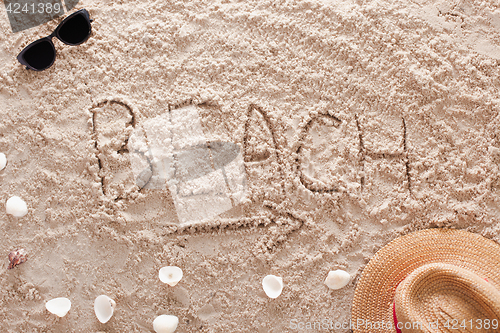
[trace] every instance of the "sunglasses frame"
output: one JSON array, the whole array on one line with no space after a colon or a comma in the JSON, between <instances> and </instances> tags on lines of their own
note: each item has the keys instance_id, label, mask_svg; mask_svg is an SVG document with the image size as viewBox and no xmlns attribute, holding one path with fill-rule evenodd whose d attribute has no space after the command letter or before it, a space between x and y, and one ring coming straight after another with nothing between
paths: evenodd
<instances>
[{"instance_id":1,"label":"sunglasses frame","mask_svg":"<svg viewBox=\"0 0 500 333\"><path fill-rule=\"evenodd\" d=\"M86 9L82 9L73 13L65 18L56 28L53 33L46 37L41 38L31 43L22 50L17 57L18 61L28 69L36 71L42 71L51 67L55 61L56 57L56 50L54 44L51 40L55 37L60 40L63 44L74 46L82 44L87 41L91 34L92 30L91 22L90 15ZM89 26L89 33L85 39L78 43L69 43L60 38L59 32L62 26L69 20L79 15L83 15L87 22ZM24 54L32 47L38 44L47 41L49 42L54 52L54 56L52 62L46 67L42 69L38 69L31 66L27 62L24 58Z\"/></svg>"}]
</instances>

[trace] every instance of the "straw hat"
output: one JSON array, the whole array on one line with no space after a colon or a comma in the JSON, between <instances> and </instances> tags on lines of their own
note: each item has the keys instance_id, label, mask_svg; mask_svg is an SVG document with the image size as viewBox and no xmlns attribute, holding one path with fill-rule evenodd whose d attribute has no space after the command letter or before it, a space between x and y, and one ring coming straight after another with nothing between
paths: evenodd
<instances>
[{"instance_id":1,"label":"straw hat","mask_svg":"<svg viewBox=\"0 0 500 333\"><path fill-rule=\"evenodd\" d=\"M377 252L365 268L356 287L352 309L351 327L354 333L437 332L500 332L500 245L479 235L461 230L437 229L430 229L412 233L394 240Z\"/></svg>"}]
</instances>

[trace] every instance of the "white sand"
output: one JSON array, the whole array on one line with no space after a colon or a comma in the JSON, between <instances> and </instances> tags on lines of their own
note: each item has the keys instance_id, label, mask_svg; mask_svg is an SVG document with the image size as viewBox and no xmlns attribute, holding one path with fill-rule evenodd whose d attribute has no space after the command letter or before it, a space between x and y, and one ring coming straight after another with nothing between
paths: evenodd
<instances>
[{"instance_id":1,"label":"white sand","mask_svg":"<svg viewBox=\"0 0 500 333\"><path fill-rule=\"evenodd\" d=\"M15 195L22 197L31 209L21 221L0 211L1 253L6 268L0 271L0 326L3 332L152 332L154 318L165 313L179 317L177 332L294 332L298 322L348 323L355 284L364 266L378 249L396 237L410 231L439 226L466 228L499 242L500 195L500 7L496 1L461 1L455 5L431 1L169 1L83 1L76 8L86 8L94 20L92 37L81 46L67 46L54 39L58 54L54 66L43 72L26 71L14 58L29 43L52 32L61 19L12 35L5 11L0 9L0 150L10 158L7 167L0 174L0 203ZM177 195L220 196L224 212L199 223L180 216L169 183L161 188L138 188L127 139L151 120L189 105L197 106L204 141L238 143L244 156L246 196L239 199L236 179L223 174L212 159L202 182L187 179ZM103 326L93 314L93 300L102 293L117 301L113 318ZM62 320L47 312L43 303L55 297L69 297L72 308ZM343 269L353 277L345 289L331 290L323 283L330 270ZM285 287L278 298L270 300L260 284L268 273L282 277ZM174 288L159 282L158 271L163 266L180 266L185 274ZM25 247L29 260L11 270L6 270L8 252ZM166 140L165 132L158 128L148 135ZM142 175L162 181L160 172ZM209 202L202 211L220 208ZM159 147L174 147L174 139ZM238 176L238 166L226 171Z\"/></svg>"}]
</instances>

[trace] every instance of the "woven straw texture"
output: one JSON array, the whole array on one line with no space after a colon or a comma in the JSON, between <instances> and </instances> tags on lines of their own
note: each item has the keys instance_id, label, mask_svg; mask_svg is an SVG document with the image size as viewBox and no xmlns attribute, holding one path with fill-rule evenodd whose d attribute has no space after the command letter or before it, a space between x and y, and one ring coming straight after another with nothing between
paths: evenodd
<instances>
[{"instance_id":1,"label":"woven straw texture","mask_svg":"<svg viewBox=\"0 0 500 333\"><path fill-rule=\"evenodd\" d=\"M352 311L352 324L354 333L394 333L396 329L388 327L393 326L393 304L397 286L408 276L422 266L434 263L448 264L462 268L488 280L492 287L500 290L500 245L479 235L459 230L437 229L430 229L412 233L394 240L377 252L365 268L357 285L354 297ZM438 330L423 330L423 332L475 332L475 326L471 329L449 329L441 325ZM458 293L459 287L454 286L458 294L447 296L438 302L463 302L455 298L467 299L463 294ZM483 329L479 332L500 332L500 329L494 330ZM439 312L445 316L446 308ZM465 289L466 283L459 286ZM444 284L450 287L451 282ZM480 300L481 296L475 299Z\"/></svg>"},{"instance_id":2,"label":"woven straw texture","mask_svg":"<svg viewBox=\"0 0 500 333\"><path fill-rule=\"evenodd\" d=\"M395 306L398 322L406 329L401 330L406 333L411 333L439 331L439 325L445 331L444 323L449 323L449 329L458 332L499 332L498 325L500 318L500 291L482 277L472 272L453 265L438 263L423 265L413 272L397 286L395 298ZM489 330L484 328L484 324L496 318L496 330L491 324Z\"/></svg>"}]
</instances>

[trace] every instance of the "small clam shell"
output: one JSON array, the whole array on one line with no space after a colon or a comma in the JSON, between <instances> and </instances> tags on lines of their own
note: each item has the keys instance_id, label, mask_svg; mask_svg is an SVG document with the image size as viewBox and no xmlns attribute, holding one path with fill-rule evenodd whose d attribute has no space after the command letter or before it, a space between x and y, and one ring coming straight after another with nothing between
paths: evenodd
<instances>
[{"instance_id":1,"label":"small clam shell","mask_svg":"<svg viewBox=\"0 0 500 333\"><path fill-rule=\"evenodd\" d=\"M262 282L263 288L267 296L271 298L276 298L281 294L283 287L283 282L281 277L279 277L272 275L267 275L263 280Z\"/></svg>"},{"instance_id":2,"label":"small clam shell","mask_svg":"<svg viewBox=\"0 0 500 333\"><path fill-rule=\"evenodd\" d=\"M340 289L346 286L349 282L351 277L350 276L348 272L339 269L334 271L330 271L327 277L324 282L330 289L334 289L335 290Z\"/></svg>"},{"instance_id":3,"label":"small clam shell","mask_svg":"<svg viewBox=\"0 0 500 333\"><path fill-rule=\"evenodd\" d=\"M45 305L47 310L52 313L60 317L64 317L67 314L71 307L71 302L68 298L60 297L48 301Z\"/></svg>"},{"instance_id":4,"label":"small clam shell","mask_svg":"<svg viewBox=\"0 0 500 333\"><path fill-rule=\"evenodd\" d=\"M162 282L167 284L173 287L174 286L181 280L183 276L183 272L179 267L173 266L167 266L162 268L161 268L159 272L159 278Z\"/></svg>"},{"instance_id":5,"label":"small clam shell","mask_svg":"<svg viewBox=\"0 0 500 333\"><path fill-rule=\"evenodd\" d=\"M100 295L95 299L94 306L94 310L96 315L98 319L101 323L105 323L109 321L113 314L116 304L114 300L105 295Z\"/></svg>"},{"instance_id":6,"label":"small clam shell","mask_svg":"<svg viewBox=\"0 0 500 333\"><path fill-rule=\"evenodd\" d=\"M25 216L28 212L27 206L26 202L21 199L21 198L17 196L13 196L7 200L5 207L6 207L6 213L12 215L16 217L21 217Z\"/></svg>"},{"instance_id":7,"label":"small clam shell","mask_svg":"<svg viewBox=\"0 0 500 333\"><path fill-rule=\"evenodd\" d=\"M179 321L178 317L171 315L159 315L153 322L153 327L156 333L173 333L176 329L178 325Z\"/></svg>"},{"instance_id":8,"label":"small clam shell","mask_svg":"<svg viewBox=\"0 0 500 333\"><path fill-rule=\"evenodd\" d=\"M5 154L4 153L0 153L0 171L4 169L7 163L7 159Z\"/></svg>"}]
</instances>

